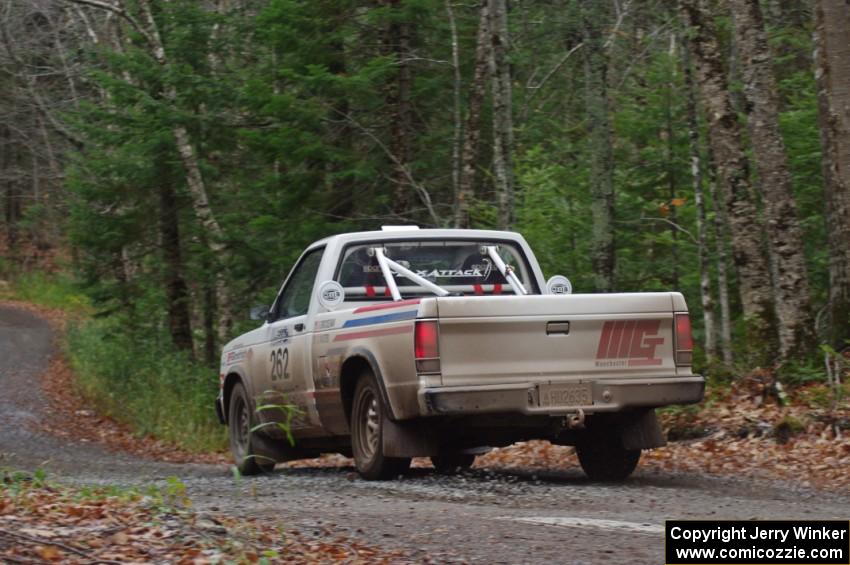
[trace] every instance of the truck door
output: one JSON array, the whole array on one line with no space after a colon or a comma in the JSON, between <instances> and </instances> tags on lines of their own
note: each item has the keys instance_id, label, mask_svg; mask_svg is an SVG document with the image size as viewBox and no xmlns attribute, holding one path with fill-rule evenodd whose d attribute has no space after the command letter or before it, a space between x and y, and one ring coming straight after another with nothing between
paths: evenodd
<instances>
[{"instance_id":1,"label":"truck door","mask_svg":"<svg viewBox=\"0 0 850 565\"><path fill-rule=\"evenodd\" d=\"M310 358L310 352L312 328L307 327L307 315L318 270L324 249L320 248L307 252L294 267L276 300L269 317L264 347L257 362L263 368L258 372L264 375L261 398L265 404L292 404L301 412L291 420L291 430L295 432L312 427L316 421ZM271 409L261 411L260 418L263 422L280 422L285 420L283 411ZM272 435L283 435L282 430L276 430L274 426L266 426L266 431Z\"/></svg>"}]
</instances>

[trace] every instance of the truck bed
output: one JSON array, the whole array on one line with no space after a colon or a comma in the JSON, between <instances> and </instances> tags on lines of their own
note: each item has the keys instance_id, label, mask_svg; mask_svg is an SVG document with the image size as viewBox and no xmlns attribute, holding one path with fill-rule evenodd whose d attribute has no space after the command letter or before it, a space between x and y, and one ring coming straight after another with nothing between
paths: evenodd
<instances>
[{"instance_id":1,"label":"truck bed","mask_svg":"<svg viewBox=\"0 0 850 565\"><path fill-rule=\"evenodd\" d=\"M674 360L673 315L677 295L673 293L634 294L453 298L436 298L440 332L440 349L442 384L455 386L540 381L564 382L589 379L602 374L609 377L676 376L677 370Z\"/></svg>"}]
</instances>

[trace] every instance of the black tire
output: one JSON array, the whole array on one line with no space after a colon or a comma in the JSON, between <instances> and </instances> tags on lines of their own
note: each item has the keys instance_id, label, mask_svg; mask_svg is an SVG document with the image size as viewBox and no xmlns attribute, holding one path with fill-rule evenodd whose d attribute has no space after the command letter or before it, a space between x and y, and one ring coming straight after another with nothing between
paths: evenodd
<instances>
[{"instance_id":1,"label":"black tire","mask_svg":"<svg viewBox=\"0 0 850 565\"><path fill-rule=\"evenodd\" d=\"M641 450L632 450L624 448L619 433L594 433L590 429L588 435L576 445L576 451L581 466L585 473L591 480L609 482L622 481L629 477L635 469L640 458Z\"/></svg>"},{"instance_id":2,"label":"black tire","mask_svg":"<svg viewBox=\"0 0 850 565\"><path fill-rule=\"evenodd\" d=\"M381 393L374 376L369 372L365 372L359 379L355 390L352 407L350 424L352 449L356 467L360 475L366 480L385 480L397 477L402 474L409 468L411 459L387 457L383 453L383 432L386 408Z\"/></svg>"},{"instance_id":3,"label":"black tire","mask_svg":"<svg viewBox=\"0 0 850 565\"><path fill-rule=\"evenodd\" d=\"M261 473L272 472L276 463L254 453L253 434L250 430L256 425L256 419L243 383L237 382L231 392L228 410L228 428L231 451L237 468L242 475L256 475Z\"/></svg>"},{"instance_id":4,"label":"black tire","mask_svg":"<svg viewBox=\"0 0 850 565\"><path fill-rule=\"evenodd\" d=\"M437 473L445 475L452 475L468 469L473 465L476 456L472 454L468 454L453 452L455 453L444 453L438 456L432 456L430 459Z\"/></svg>"}]
</instances>

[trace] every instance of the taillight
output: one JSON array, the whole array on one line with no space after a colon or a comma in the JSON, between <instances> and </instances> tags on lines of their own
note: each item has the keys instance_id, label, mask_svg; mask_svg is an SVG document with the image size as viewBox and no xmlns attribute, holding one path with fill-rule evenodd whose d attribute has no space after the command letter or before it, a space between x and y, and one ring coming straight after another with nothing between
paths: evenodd
<instances>
[{"instance_id":1,"label":"taillight","mask_svg":"<svg viewBox=\"0 0 850 565\"><path fill-rule=\"evenodd\" d=\"M440 373L439 346L439 330L437 321L416 321L414 335L414 355L416 363L416 368L418 373Z\"/></svg>"},{"instance_id":2,"label":"taillight","mask_svg":"<svg viewBox=\"0 0 850 565\"><path fill-rule=\"evenodd\" d=\"M676 341L676 365L691 365L693 354L693 342L690 318L688 313L675 313Z\"/></svg>"}]
</instances>

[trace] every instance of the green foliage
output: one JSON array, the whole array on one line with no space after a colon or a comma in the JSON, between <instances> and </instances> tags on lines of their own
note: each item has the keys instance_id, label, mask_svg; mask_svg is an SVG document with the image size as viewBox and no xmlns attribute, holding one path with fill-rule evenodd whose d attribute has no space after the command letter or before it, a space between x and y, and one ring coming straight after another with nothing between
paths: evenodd
<instances>
[{"instance_id":1,"label":"green foliage","mask_svg":"<svg viewBox=\"0 0 850 565\"><path fill-rule=\"evenodd\" d=\"M221 449L224 445L224 429L218 422L212 405L217 394L218 381L214 372L191 361L185 354L174 351L167 337L162 335L134 334L128 331L124 319L106 318L87 322L71 327L68 333L67 349L81 392L94 403L99 411L132 426L139 435L151 434L191 451L198 452Z\"/></svg>"},{"instance_id":2,"label":"green foliage","mask_svg":"<svg viewBox=\"0 0 850 565\"><path fill-rule=\"evenodd\" d=\"M11 290L11 297L20 300L46 307L60 309L75 313L83 313L89 310L89 299L79 286L73 277L66 273L48 274L41 272L36 271L20 274L14 278Z\"/></svg>"},{"instance_id":3,"label":"green foliage","mask_svg":"<svg viewBox=\"0 0 850 565\"><path fill-rule=\"evenodd\" d=\"M778 376L781 382L791 385L800 385L810 383L818 383L826 381L826 376L822 362L822 360L819 362L815 360L800 360L782 365L778 371Z\"/></svg>"},{"instance_id":4,"label":"green foliage","mask_svg":"<svg viewBox=\"0 0 850 565\"><path fill-rule=\"evenodd\" d=\"M38 468L32 473L20 470L0 468L0 492L5 491L14 497L21 492L31 488L44 488L47 484L47 473L44 469Z\"/></svg>"},{"instance_id":5,"label":"green foliage","mask_svg":"<svg viewBox=\"0 0 850 565\"><path fill-rule=\"evenodd\" d=\"M276 428L285 434L290 444L294 447L295 441L291 431L293 419L305 413L295 405L291 404L269 403L265 403L260 399L256 408L257 413L268 411L280 414L283 417L275 416L272 421L254 426L250 431L252 433L269 426ZM263 396L274 395L274 391L267 391Z\"/></svg>"}]
</instances>

